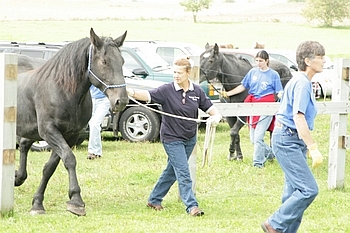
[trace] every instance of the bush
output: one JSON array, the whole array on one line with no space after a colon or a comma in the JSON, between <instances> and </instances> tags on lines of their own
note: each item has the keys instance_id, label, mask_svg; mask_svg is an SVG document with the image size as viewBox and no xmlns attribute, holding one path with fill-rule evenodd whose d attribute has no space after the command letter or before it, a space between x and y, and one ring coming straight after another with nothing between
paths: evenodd
<instances>
[{"instance_id":1,"label":"bush","mask_svg":"<svg viewBox=\"0 0 350 233\"><path fill-rule=\"evenodd\" d=\"M335 21L343 22L344 19L350 17L350 0L336 0L338 1L330 0L307 0L307 6L302 11L302 15L310 22L316 20L320 22L322 26L328 27L332 27Z\"/></svg>"}]
</instances>

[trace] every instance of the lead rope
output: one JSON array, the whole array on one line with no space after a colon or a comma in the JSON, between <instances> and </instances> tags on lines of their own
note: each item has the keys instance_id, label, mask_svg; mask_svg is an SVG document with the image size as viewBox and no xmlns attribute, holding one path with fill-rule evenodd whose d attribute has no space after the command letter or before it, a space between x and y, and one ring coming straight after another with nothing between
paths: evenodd
<instances>
[{"instance_id":1,"label":"lead rope","mask_svg":"<svg viewBox=\"0 0 350 233\"><path fill-rule=\"evenodd\" d=\"M215 136L216 130L216 126L214 126L211 124L207 124L206 126L206 130L204 144L203 148L202 161L202 168L204 167L206 163L207 163L209 167L211 166L212 162L212 151L214 143ZM209 153L208 155L208 151L209 149Z\"/></svg>"},{"instance_id":2,"label":"lead rope","mask_svg":"<svg viewBox=\"0 0 350 233\"><path fill-rule=\"evenodd\" d=\"M202 160L202 167L204 167L206 163L207 160L208 166L211 166L212 160L212 151L214 143L216 128L217 127L212 124L206 124L206 130L204 142ZM180 119L194 121L198 123L205 122L207 122L207 120L203 120L192 118L185 117L172 114L154 109L138 101L132 97L128 97L137 104L145 108L158 113L161 114ZM208 155L208 151L209 149L209 153Z\"/></svg>"}]
</instances>

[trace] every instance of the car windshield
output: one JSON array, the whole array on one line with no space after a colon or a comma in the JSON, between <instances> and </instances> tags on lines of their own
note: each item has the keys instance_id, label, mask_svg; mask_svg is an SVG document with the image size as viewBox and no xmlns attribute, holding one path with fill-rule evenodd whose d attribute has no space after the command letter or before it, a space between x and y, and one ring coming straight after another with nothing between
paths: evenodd
<instances>
[{"instance_id":1,"label":"car windshield","mask_svg":"<svg viewBox=\"0 0 350 233\"><path fill-rule=\"evenodd\" d=\"M295 51L290 51L274 52L276 51L270 52L269 50L269 55L275 59L283 63L289 67L293 67L291 66L297 67Z\"/></svg>"},{"instance_id":2,"label":"car windshield","mask_svg":"<svg viewBox=\"0 0 350 233\"><path fill-rule=\"evenodd\" d=\"M330 57L326 56L324 56L325 61L324 65L324 69L333 69L334 67L333 61L332 61Z\"/></svg>"},{"instance_id":3,"label":"car windshield","mask_svg":"<svg viewBox=\"0 0 350 233\"><path fill-rule=\"evenodd\" d=\"M196 46L192 45L194 46L185 46L185 49L192 55L199 55L204 52L204 49L199 48L201 47Z\"/></svg>"},{"instance_id":4,"label":"car windshield","mask_svg":"<svg viewBox=\"0 0 350 233\"><path fill-rule=\"evenodd\" d=\"M146 52L143 51L139 48L135 48L134 50L152 69L152 70L157 71L167 70L170 69L170 65L156 53L148 51Z\"/></svg>"}]
</instances>

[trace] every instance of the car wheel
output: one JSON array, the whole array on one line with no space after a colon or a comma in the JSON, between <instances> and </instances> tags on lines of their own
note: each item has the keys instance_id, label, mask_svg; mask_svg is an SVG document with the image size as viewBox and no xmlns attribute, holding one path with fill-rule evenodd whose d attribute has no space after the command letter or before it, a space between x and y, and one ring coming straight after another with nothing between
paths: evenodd
<instances>
[{"instance_id":1,"label":"car wheel","mask_svg":"<svg viewBox=\"0 0 350 233\"><path fill-rule=\"evenodd\" d=\"M159 138L160 126L160 120L158 114L150 110L143 107L131 107L124 111L120 118L119 123L119 132L121 132L123 139L130 141L136 142L143 141L155 141Z\"/></svg>"},{"instance_id":2,"label":"car wheel","mask_svg":"<svg viewBox=\"0 0 350 233\"><path fill-rule=\"evenodd\" d=\"M31 147L31 150L34 151L40 152L43 151L50 151L51 149L50 145L45 141L37 141L33 143Z\"/></svg>"}]
</instances>

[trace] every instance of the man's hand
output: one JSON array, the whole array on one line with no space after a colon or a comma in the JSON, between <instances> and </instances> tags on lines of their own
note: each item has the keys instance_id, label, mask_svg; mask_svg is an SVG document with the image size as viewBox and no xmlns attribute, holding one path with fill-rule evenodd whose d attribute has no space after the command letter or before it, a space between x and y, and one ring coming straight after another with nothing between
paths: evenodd
<instances>
[{"instance_id":1,"label":"man's hand","mask_svg":"<svg viewBox=\"0 0 350 233\"><path fill-rule=\"evenodd\" d=\"M126 89L128 96L133 97L135 93L134 89L130 88L126 88Z\"/></svg>"},{"instance_id":2,"label":"man's hand","mask_svg":"<svg viewBox=\"0 0 350 233\"><path fill-rule=\"evenodd\" d=\"M219 124L222 118L222 115L220 114L217 114L210 116L207 120L206 124L208 124L215 127Z\"/></svg>"},{"instance_id":3,"label":"man's hand","mask_svg":"<svg viewBox=\"0 0 350 233\"><path fill-rule=\"evenodd\" d=\"M281 99L283 95L283 91L280 91L277 95L278 98Z\"/></svg>"},{"instance_id":4,"label":"man's hand","mask_svg":"<svg viewBox=\"0 0 350 233\"><path fill-rule=\"evenodd\" d=\"M323 159L322 155L318 149L317 144L315 143L307 148L310 150L308 151L310 158L311 156L312 162L312 167L314 168L318 167L323 163Z\"/></svg>"},{"instance_id":5,"label":"man's hand","mask_svg":"<svg viewBox=\"0 0 350 233\"><path fill-rule=\"evenodd\" d=\"M228 96L226 91L224 90L222 90L221 93L220 93L223 98L227 98L230 96Z\"/></svg>"}]
</instances>

